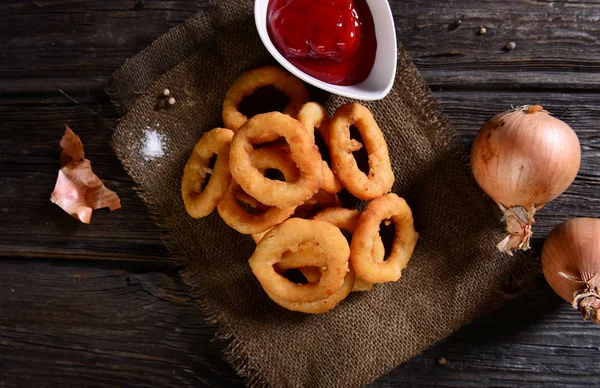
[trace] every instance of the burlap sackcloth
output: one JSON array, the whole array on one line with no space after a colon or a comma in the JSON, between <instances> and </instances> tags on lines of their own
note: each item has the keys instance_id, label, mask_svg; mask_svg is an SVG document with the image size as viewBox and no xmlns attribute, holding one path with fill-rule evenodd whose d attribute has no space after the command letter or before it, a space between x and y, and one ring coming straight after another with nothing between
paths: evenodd
<instances>
[{"instance_id":1,"label":"burlap sackcloth","mask_svg":"<svg viewBox=\"0 0 600 388\"><path fill-rule=\"evenodd\" d=\"M385 99L366 103L385 134L396 179L393 191L406 199L413 210L416 228L421 236L414 254L400 281L377 286L369 293L353 293L335 309L323 315L305 315L284 310L269 300L246 264L255 246L250 237L239 234L225 225L216 212L203 219L193 219L186 213L180 194L180 183L184 166L195 143L205 131L221 125L221 106L228 87L243 71L274 62L259 40L253 21L252 1L226 0L192 18L163 36L117 71L108 90L123 115L114 132L113 146L118 156L139 187L139 191L156 223L163 228L165 242L171 254L186 261L182 276L190 286L209 319L220 323L220 337L229 343L224 355L249 385L325 387L350 387L364 385L449 335L462 325L498 307L515 293L514 287L529 271L524 257L496 253L494 246L502 237L500 217L490 200L479 190L470 174L465 154L426 84L405 52L400 47L395 87ZM146 161L142 149L147 131L155 131L163 136L165 156ZM165 87L169 88L177 103L168 109L155 109ZM331 112L349 99L321 94L319 98Z\"/></svg>"}]
</instances>

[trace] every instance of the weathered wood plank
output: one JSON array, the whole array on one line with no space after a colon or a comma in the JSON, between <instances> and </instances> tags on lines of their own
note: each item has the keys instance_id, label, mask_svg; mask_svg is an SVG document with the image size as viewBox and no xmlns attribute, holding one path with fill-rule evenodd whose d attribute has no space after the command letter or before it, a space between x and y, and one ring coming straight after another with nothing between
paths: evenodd
<instances>
[{"instance_id":1,"label":"weathered wood plank","mask_svg":"<svg viewBox=\"0 0 600 388\"><path fill-rule=\"evenodd\" d=\"M378 381L399 386L472 387L515 387L548 385L554 387L597 386L600 382L595 360L600 353L598 343L600 335L592 323L582 321L569 305L555 296L544 281L540 280L537 287L526 295L511 302L491 315L464 327L447 339ZM448 364L440 365L438 361L443 356Z\"/></svg>"},{"instance_id":2,"label":"weathered wood plank","mask_svg":"<svg viewBox=\"0 0 600 388\"><path fill-rule=\"evenodd\" d=\"M195 304L186 297L186 289L178 278L159 273L137 274L115 269L96 269L34 261L17 263L3 260L0 285L0 386L36 386L79 385L104 387L125 386L175 386L179 385L212 386L223 384L240 385L232 370L219 356L222 344L214 342L215 327L203 323L203 318Z\"/></svg>"},{"instance_id":3,"label":"weathered wood plank","mask_svg":"<svg viewBox=\"0 0 600 388\"><path fill-rule=\"evenodd\" d=\"M600 3L580 1L550 1L526 0L498 2L494 0L479 1L459 0L448 2L408 0L391 2L399 38L432 87L515 89L534 88L576 90L598 90L600 82ZM3 41L0 53L0 93L53 93L57 87L69 88L73 91L103 88L108 76L126 60L169 29L207 6L208 1L123 1L113 0L96 4L89 2L42 1L30 2L4 2L0 16L0 25ZM506 53L503 49L510 40L517 43L516 49ZM486 26L486 35L477 35L480 26ZM456 27L456 20L461 20L460 26Z\"/></svg>"},{"instance_id":4,"label":"weathered wood plank","mask_svg":"<svg viewBox=\"0 0 600 388\"><path fill-rule=\"evenodd\" d=\"M38 261L4 260L0 274L0 386L64 386L82 384L97 387L132 386L239 386L240 382L231 368L221 358L222 343L213 341L217 328L204 323L202 314L188 297L187 289L176 275L160 273L133 273L120 269L83 267L75 263L61 264ZM595 386L600 384L596 361L599 354L600 332L589 322L583 322L567 303L558 299L541 280L536 289L489 316L479 320L374 383L374 387L397 386L435 386L455 387L478 386L512 386L558 384L562 387L577 386ZM439 365L438 360L442 356L448 360L447 365Z\"/></svg>"},{"instance_id":5,"label":"weathered wood plank","mask_svg":"<svg viewBox=\"0 0 600 388\"><path fill-rule=\"evenodd\" d=\"M487 0L479 1L460 0L451 2L425 1L418 2L408 1L391 2L399 37L432 87L517 89L534 88L561 89L597 89L600 85L599 69L600 47L600 3L584 1L555 1L521 0L505 1ZM510 42L516 42L516 48L510 52L504 48ZM479 34L480 27L485 27L487 31L484 35Z\"/></svg>"}]
</instances>

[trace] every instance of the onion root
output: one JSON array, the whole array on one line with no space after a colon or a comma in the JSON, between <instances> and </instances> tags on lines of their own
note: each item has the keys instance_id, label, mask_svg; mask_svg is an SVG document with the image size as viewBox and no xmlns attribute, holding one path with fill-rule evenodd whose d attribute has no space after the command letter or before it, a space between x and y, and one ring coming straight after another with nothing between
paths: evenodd
<instances>
[{"instance_id":1,"label":"onion root","mask_svg":"<svg viewBox=\"0 0 600 388\"><path fill-rule=\"evenodd\" d=\"M516 249L524 251L530 249L530 241L532 234L531 229L531 225L535 222L534 215L537 209L533 204L529 210L522 206L517 206L506 208L501 204L498 205L504 215L503 219L506 223L506 228L507 234L503 240L497 244L497 249L502 252L505 252L511 256L513 255L511 250Z\"/></svg>"},{"instance_id":2,"label":"onion root","mask_svg":"<svg viewBox=\"0 0 600 388\"><path fill-rule=\"evenodd\" d=\"M574 308L581 312L583 319L586 320L589 318L596 324L600 324L600 288L591 284L586 282L584 288L578 290L574 293L572 305Z\"/></svg>"}]
</instances>

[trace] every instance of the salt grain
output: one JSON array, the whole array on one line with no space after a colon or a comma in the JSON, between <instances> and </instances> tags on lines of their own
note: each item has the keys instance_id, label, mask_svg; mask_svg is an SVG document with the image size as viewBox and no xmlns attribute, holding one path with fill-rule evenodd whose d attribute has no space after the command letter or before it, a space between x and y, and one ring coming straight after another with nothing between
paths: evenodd
<instances>
[{"instance_id":1,"label":"salt grain","mask_svg":"<svg viewBox=\"0 0 600 388\"><path fill-rule=\"evenodd\" d=\"M150 161L156 158L164 156L164 149L165 135L160 134L156 131L149 128L145 128L144 131L144 135L142 151L143 156L146 161Z\"/></svg>"}]
</instances>

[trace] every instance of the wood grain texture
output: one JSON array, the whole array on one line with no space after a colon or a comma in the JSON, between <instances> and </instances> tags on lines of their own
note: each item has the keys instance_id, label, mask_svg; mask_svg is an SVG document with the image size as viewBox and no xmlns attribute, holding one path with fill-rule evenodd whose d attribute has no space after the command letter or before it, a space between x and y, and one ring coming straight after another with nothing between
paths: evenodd
<instances>
[{"instance_id":1,"label":"wood grain texture","mask_svg":"<svg viewBox=\"0 0 600 388\"><path fill-rule=\"evenodd\" d=\"M462 328L447 340L435 346L376 382L373 386L488 387L594 387L600 384L597 359L600 354L599 340L600 332L588 322L583 322L566 303L556 297L542 279L536 289L512 302L490 315ZM445 365L440 365L439 360L443 357L448 361Z\"/></svg>"},{"instance_id":2,"label":"wood grain texture","mask_svg":"<svg viewBox=\"0 0 600 388\"><path fill-rule=\"evenodd\" d=\"M13 260L4 260L0 274L0 386L58 386L81 385L93 387L136 386L241 386L233 370L218 356L223 344L213 341L217 328L204 323L202 315L188 295L179 278L172 273L134 273L121 269L84 267L75 262L65 263ZM535 386L543 383L552 386L597 386L600 382L597 359L600 355L600 332L589 322L583 322L567 303L556 297L544 282L540 280L538 288L515 300L493 314L465 327L451 337L373 383L372 387L405 386L460 387L477 386ZM445 365L438 364L441 356L449 362Z\"/></svg>"},{"instance_id":3,"label":"wood grain texture","mask_svg":"<svg viewBox=\"0 0 600 388\"><path fill-rule=\"evenodd\" d=\"M598 90L600 82L600 3L587 1L491 0L472 1L466 0L456 0L451 2L431 1L392 1L398 35L422 73L433 88L515 90L522 90L530 88L545 89ZM516 42L516 48L511 51L505 51L508 42ZM485 27L488 31L483 35L478 34L480 27Z\"/></svg>"},{"instance_id":4,"label":"wood grain texture","mask_svg":"<svg viewBox=\"0 0 600 388\"><path fill-rule=\"evenodd\" d=\"M241 386L234 372L219 356L222 345L213 341L216 328L204 324L201 313L186 295L186 288L179 279L163 273L154 272L139 274L117 269L81 268L75 265L32 261L27 263L3 261L0 279L0 386L68 386L72 385L97 387L162 386L214 386L218 385Z\"/></svg>"},{"instance_id":5,"label":"wood grain texture","mask_svg":"<svg viewBox=\"0 0 600 388\"><path fill-rule=\"evenodd\" d=\"M211 2L207 0L138 1L134 0L82 1L40 0L32 1L4 0L0 5L0 269L0 386L240 386L240 381L220 356L221 344L213 342L216 328L206 323L175 272L180 263L169 257L132 182L110 148L112 120L118 117L103 90L112 74L125 60ZM572 216L600 217L600 43L600 3L587 1L498 0L458 0L448 1L390 0L399 38L434 91L460 140L468 147L485 119L513 105L539 103L577 130L582 146L582 167L576 180L567 192L539 212L534 230L536 250L552 227ZM590 322L585 322L540 279L537 288L491 315L468 326L373 384L377 387L400 386L460 387L477 386L543 386L552 387L599 386L600 332ZM111 213L104 211L95 212L90 225L81 225L48 201L58 172L59 140L66 122L80 135L96 173L121 197L123 208ZM516 49L505 52L504 46L514 40ZM59 92L59 88L79 102L80 106ZM482 25L488 30L484 36L476 33ZM438 363L440 356L449 360L445 366Z\"/></svg>"}]
</instances>

